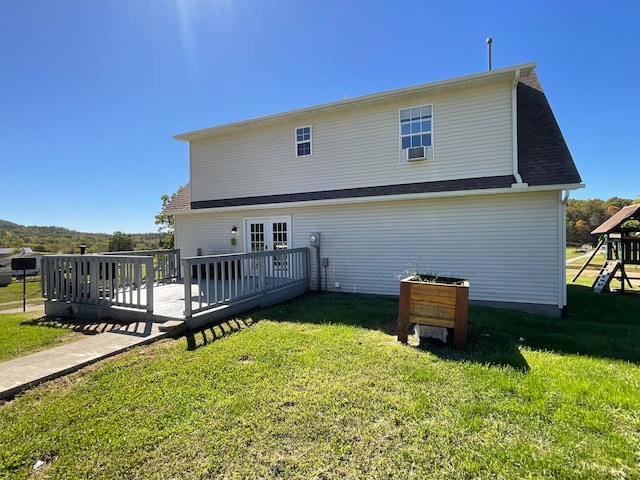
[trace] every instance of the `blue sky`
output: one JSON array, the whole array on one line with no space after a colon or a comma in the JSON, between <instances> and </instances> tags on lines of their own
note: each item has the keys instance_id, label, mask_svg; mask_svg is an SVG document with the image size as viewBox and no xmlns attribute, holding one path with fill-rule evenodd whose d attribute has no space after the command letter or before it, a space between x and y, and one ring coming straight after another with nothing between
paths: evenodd
<instances>
[{"instance_id":1,"label":"blue sky","mask_svg":"<svg viewBox=\"0 0 640 480\"><path fill-rule=\"evenodd\" d=\"M587 188L573 193L572 198L636 197L640 192L640 159L636 142L640 97L637 86L640 72L640 2L549 1L487 1L229 0L4 0L0 4L0 164L4 181L0 190L0 219L27 225L54 225L89 232L153 232L162 194L169 194L188 181L188 147L172 138L174 134L386 90L486 71L486 37L493 37L493 68L536 61L538 74Z\"/></svg>"}]
</instances>

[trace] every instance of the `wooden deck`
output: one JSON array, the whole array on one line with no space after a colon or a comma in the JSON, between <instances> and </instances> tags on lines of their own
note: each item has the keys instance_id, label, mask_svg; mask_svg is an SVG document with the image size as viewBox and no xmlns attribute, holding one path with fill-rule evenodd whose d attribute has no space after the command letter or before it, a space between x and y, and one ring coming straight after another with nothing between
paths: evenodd
<instances>
[{"instance_id":1,"label":"wooden deck","mask_svg":"<svg viewBox=\"0 0 640 480\"><path fill-rule=\"evenodd\" d=\"M190 329L196 329L256 307L275 304L305 293L308 289L308 253L306 249L282 250L282 251L186 258L181 261L185 278L181 278L178 271L169 279L154 274L150 257L139 256L135 259L128 256L77 256L53 257L43 265L43 294L45 298L45 313L50 316L64 318L85 318L93 321L109 318L125 322L140 321L169 322L181 321Z\"/></svg>"}]
</instances>

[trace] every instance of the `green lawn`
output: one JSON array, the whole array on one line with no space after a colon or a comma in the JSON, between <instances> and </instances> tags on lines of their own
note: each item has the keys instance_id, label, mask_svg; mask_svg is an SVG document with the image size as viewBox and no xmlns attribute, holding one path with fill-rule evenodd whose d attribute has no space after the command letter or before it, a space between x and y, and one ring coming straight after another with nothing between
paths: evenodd
<instances>
[{"instance_id":1,"label":"green lawn","mask_svg":"<svg viewBox=\"0 0 640 480\"><path fill-rule=\"evenodd\" d=\"M403 346L395 340L396 299L340 294L309 295L286 304L262 310L186 338L168 340L134 350L28 392L0 407L0 478L26 478L38 458L47 462L40 474L47 478L401 478L589 478L640 478L640 328L638 296L597 295L580 286L570 286L570 321L471 307L468 349L461 353L431 342L418 346Z\"/></svg>"},{"instance_id":2,"label":"green lawn","mask_svg":"<svg viewBox=\"0 0 640 480\"><path fill-rule=\"evenodd\" d=\"M55 326L53 322L43 321L41 311L12 314L0 313L0 362L5 361L41 350L79 339L82 334Z\"/></svg>"},{"instance_id":3,"label":"green lawn","mask_svg":"<svg viewBox=\"0 0 640 480\"><path fill-rule=\"evenodd\" d=\"M578 251L579 247L567 247L566 250L566 258L567 260L588 254L592 253L591 252L583 253L585 252L580 252Z\"/></svg>"},{"instance_id":4,"label":"green lawn","mask_svg":"<svg viewBox=\"0 0 640 480\"><path fill-rule=\"evenodd\" d=\"M12 283L4 287L0 287L0 312L3 311L20 308L23 306L23 288L24 288L22 280L16 280L14 279ZM40 281L30 281L30 278L26 283L26 296L27 304L34 304L42 302L41 289Z\"/></svg>"},{"instance_id":5,"label":"green lawn","mask_svg":"<svg viewBox=\"0 0 640 480\"><path fill-rule=\"evenodd\" d=\"M23 309L23 282L15 282L5 287L0 287L0 362L73 341L83 336L66 328L61 328L52 322L43 320L43 312L10 313L2 313L8 310ZM39 281L26 281L26 291L27 305L42 304Z\"/></svg>"}]
</instances>

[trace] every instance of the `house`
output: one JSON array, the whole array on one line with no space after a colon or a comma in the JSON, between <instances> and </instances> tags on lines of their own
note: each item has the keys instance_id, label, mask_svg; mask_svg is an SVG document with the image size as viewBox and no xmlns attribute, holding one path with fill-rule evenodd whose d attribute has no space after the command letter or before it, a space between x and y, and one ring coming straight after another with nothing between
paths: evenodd
<instances>
[{"instance_id":1,"label":"house","mask_svg":"<svg viewBox=\"0 0 640 480\"><path fill-rule=\"evenodd\" d=\"M10 256L14 249L8 249L0 248L0 287L9 285L12 281L11 262L11 258Z\"/></svg>"},{"instance_id":2,"label":"house","mask_svg":"<svg viewBox=\"0 0 640 480\"><path fill-rule=\"evenodd\" d=\"M470 298L472 303L528 310L558 315L566 311L565 244L565 205L570 191L584 186L536 75L534 62L451 79L419 85L175 135L175 139L190 143L190 180L164 212L175 215L175 242L183 257L284 248L310 247L311 289L397 296L399 290L398 277L412 270L471 279Z\"/></svg>"}]
</instances>

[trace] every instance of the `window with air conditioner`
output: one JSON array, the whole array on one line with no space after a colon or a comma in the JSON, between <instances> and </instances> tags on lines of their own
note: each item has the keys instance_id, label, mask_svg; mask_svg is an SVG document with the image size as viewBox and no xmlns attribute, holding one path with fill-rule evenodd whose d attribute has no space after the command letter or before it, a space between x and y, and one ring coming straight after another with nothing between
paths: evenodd
<instances>
[{"instance_id":1,"label":"window with air conditioner","mask_svg":"<svg viewBox=\"0 0 640 480\"><path fill-rule=\"evenodd\" d=\"M423 105L400 110L400 145L401 149L400 162L403 163L415 162L433 159L433 109L432 105Z\"/></svg>"}]
</instances>

